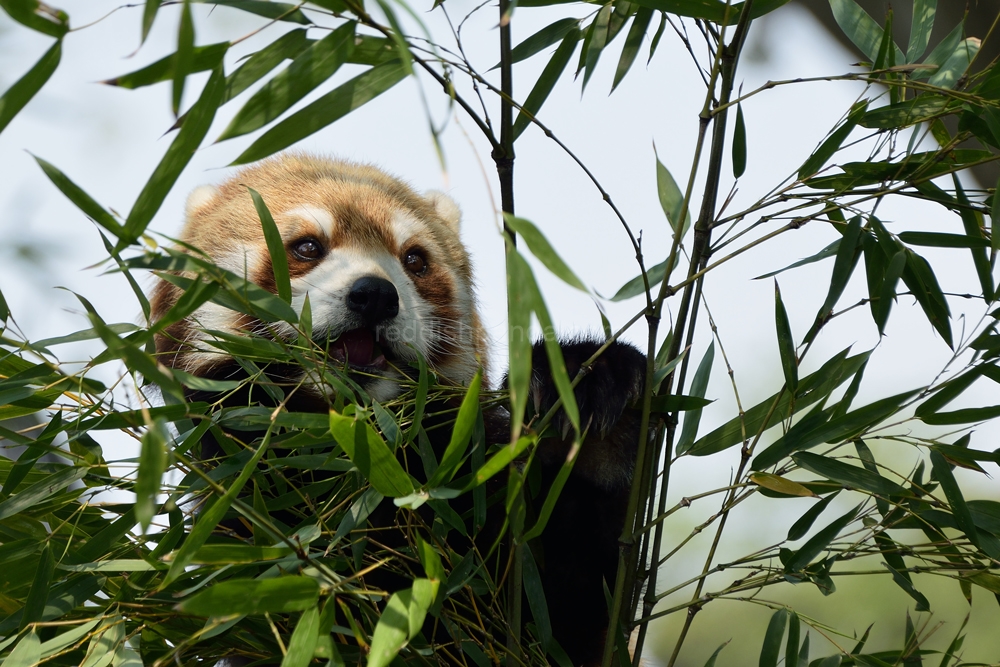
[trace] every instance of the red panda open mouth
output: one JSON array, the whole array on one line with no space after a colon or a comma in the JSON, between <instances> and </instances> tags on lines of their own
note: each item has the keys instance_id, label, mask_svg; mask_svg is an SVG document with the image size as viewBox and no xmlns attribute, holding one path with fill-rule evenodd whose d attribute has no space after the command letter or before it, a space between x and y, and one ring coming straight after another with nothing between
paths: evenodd
<instances>
[{"instance_id":1,"label":"red panda open mouth","mask_svg":"<svg viewBox=\"0 0 1000 667\"><path fill-rule=\"evenodd\" d=\"M333 359L346 363L353 368L373 370L384 370L387 366L387 361L379 345L377 344L375 334L372 330L364 328L357 328L343 333L329 344L328 350Z\"/></svg>"}]
</instances>

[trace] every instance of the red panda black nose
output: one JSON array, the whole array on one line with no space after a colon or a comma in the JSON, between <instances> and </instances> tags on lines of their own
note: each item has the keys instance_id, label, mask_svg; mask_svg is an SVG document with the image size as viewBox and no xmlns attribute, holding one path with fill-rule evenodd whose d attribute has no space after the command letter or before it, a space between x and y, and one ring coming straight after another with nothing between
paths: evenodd
<instances>
[{"instance_id":1,"label":"red panda black nose","mask_svg":"<svg viewBox=\"0 0 1000 667\"><path fill-rule=\"evenodd\" d=\"M393 284L385 279L372 276L365 276L354 282L347 296L346 302L349 309L357 313L363 318L365 325L373 326L398 315L398 294Z\"/></svg>"}]
</instances>

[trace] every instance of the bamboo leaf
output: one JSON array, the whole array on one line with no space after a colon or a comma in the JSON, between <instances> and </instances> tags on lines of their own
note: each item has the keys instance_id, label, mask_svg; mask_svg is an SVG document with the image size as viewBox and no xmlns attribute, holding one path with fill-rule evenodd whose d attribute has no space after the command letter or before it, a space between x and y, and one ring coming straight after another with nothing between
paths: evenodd
<instances>
[{"instance_id":1,"label":"bamboo leaf","mask_svg":"<svg viewBox=\"0 0 1000 667\"><path fill-rule=\"evenodd\" d=\"M582 87L584 91L597 65L599 59L608 41L609 24L614 5L608 3L599 10L590 27L584 55L585 57L584 74Z\"/></svg>"},{"instance_id":2,"label":"bamboo leaf","mask_svg":"<svg viewBox=\"0 0 1000 667\"><path fill-rule=\"evenodd\" d=\"M259 16L271 19L284 21L307 25L312 23L297 5L269 0L193 0L194 2L231 7Z\"/></svg>"},{"instance_id":3,"label":"bamboo leaf","mask_svg":"<svg viewBox=\"0 0 1000 667\"><path fill-rule=\"evenodd\" d=\"M950 466L940 452L931 449L930 458L934 475L945 494L958 527L974 545L980 546L980 542L977 528L960 487L955 479Z\"/></svg>"},{"instance_id":4,"label":"bamboo leaf","mask_svg":"<svg viewBox=\"0 0 1000 667\"><path fill-rule=\"evenodd\" d=\"M825 259L836 255L842 239L838 239L833 242L814 255L800 260L781 269L755 277L754 280L759 280L775 276L783 272Z\"/></svg>"},{"instance_id":5,"label":"bamboo leaf","mask_svg":"<svg viewBox=\"0 0 1000 667\"><path fill-rule=\"evenodd\" d=\"M784 656L785 656L785 663L786 667L795 667L799 647L800 625L800 620L796 612L790 611L789 615L788 632Z\"/></svg>"},{"instance_id":6,"label":"bamboo leaf","mask_svg":"<svg viewBox=\"0 0 1000 667\"><path fill-rule=\"evenodd\" d=\"M872 17L853 0L830 0L830 5L835 19L845 34L873 64L877 59L884 31ZM894 44L896 62L905 62L905 58Z\"/></svg>"},{"instance_id":7,"label":"bamboo leaf","mask_svg":"<svg viewBox=\"0 0 1000 667\"><path fill-rule=\"evenodd\" d=\"M65 11L55 9L36 0L0 0L0 5L12 19L36 31L53 37L60 38L69 31L69 18Z\"/></svg>"},{"instance_id":8,"label":"bamboo leaf","mask_svg":"<svg viewBox=\"0 0 1000 667\"><path fill-rule=\"evenodd\" d=\"M902 486L883 477L877 473L830 458L809 452L801 452L792 455L793 460L800 466L834 481L842 484L847 488L866 491L883 496L906 496L910 493Z\"/></svg>"},{"instance_id":9,"label":"bamboo leaf","mask_svg":"<svg viewBox=\"0 0 1000 667\"><path fill-rule=\"evenodd\" d=\"M564 37L575 29L579 29L580 20L575 18L563 18L557 20L534 33L516 46L511 50L511 62L516 63L527 59L552 45L562 41ZM501 66L498 62L492 69L497 69Z\"/></svg>"},{"instance_id":10,"label":"bamboo leaf","mask_svg":"<svg viewBox=\"0 0 1000 667\"><path fill-rule=\"evenodd\" d=\"M686 234L691 225L691 217L690 210L682 211L684 196L669 171L659 159L654 144L654 155L656 162L658 194L661 206L675 234L680 233L681 239ZM683 224L680 224L682 213L684 213Z\"/></svg>"},{"instance_id":11,"label":"bamboo leaf","mask_svg":"<svg viewBox=\"0 0 1000 667\"><path fill-rule=\"evenodd\" d=\"M798 362L793 338L790 329L787 313L781 298L780 290L776 279L774 283L775 299L775 317L778 347L787 390L794 394L797 389L798 381Z\"/></svg>"},{"instance_id":12,"label":"bamboo leaf","mask_svg":"<svg viewBox=\"0 0 1000 667\"><path fill-rule=\"evenodd\" d=\"M816 497L815 493L806 487L796 482L774 474L761 472L757 472L750 475L750 481L757 485L771 490L782 495L804 497Z\"/></svg>"},{"instance_id":13,"label":"bamboo leaf","mask_svg":"<svg viewBox=\"0 0 1000 667\"><path fill-rule=\"evenodd\" d=\"M252 132L266 125L281 115L293 105L335 74L350 57L354 45L356 23L350 20L297 55L289 67L271 79L247 101L216 141L219 142Z\"/></svg>"},{"instance_id":14,"label":"bamboo leaf","mask_svg":"<svg viewBox=\"0 0 1000 667\"><path fill-rule=\"evenodd\" d=\"M838 150L856 126L856 122L849 118L839 127L831 133L799 169L797 176L799 180L804 180L816 174Z\"/></svg>"},{"instance_id":15,"label":"bamboo leaf","mask_svg":"<svg viewBox=\"0 0 1000 667\"><path fill-rule=\"evenodd\" d=\"M714 339L706 351L694 375L689 391L690 397L703 398L706 392L714 360ZM702 414L702 408L696 408L689 411L685 415L680 437L677 446L677 456L689 451L694 443Z\"/></svg>"},{"instance_id":16,"label":"bamboo leaf","mask_svg":"<svg viewBox=\"0 0 1000 667\"><path fill-rule=\"evenodd\" d=\"M612 92L616 89L633 65L651 21L653 14L653 10L647 7L640 7L634 16L621 53L612 84Z\"/></svg>"},{"instance_id":17,"label":"bamboo leaf","mask_svg":"<svg viewBox=\"0 0 1000 667\"><path fill-rule=\"evenodd\" d=\"M146 431L142 436L137 475L134 490L136 495L135 508L136 519L145 533L155 513L156 497L160 492L162 477L168 462L167 444L169 437L165 420L158 418L148 425Z\"/></svg>"},{"instance_id":18,"label":"bamboo leaf","mask_svg":"<svg viewBox=\"0 0 1000 667\"><path fill-rule=\"evenodd\" d=\"M480 408L480 386L482 378L482 370L478 369L470 384L463 400L453 427L449 443L433 476L428 482L427 486L432 488L451 481L465 457Z\"/></svg>"},{"instance_id":19,"label":"bamboo leaf","mask_svg":"<svg viewBox=\"0 0 1000 667\"><path fill-rule=\"evenodd\" d=\"M248 88L287 59L294 58L315 41L308 38L306 29L300 28L286 33L265 47L256 52L244 61L242 65L226 78L226 91L223 97L223 103L230 101Z\"/></svg>"},{"instance_id":20,"label":"bamboo leaf","mask_svg":"<svg viewBox=\"0 0 1000 667\"><path fill-rule=\"evenodd\" d=\"M277 294L285 302L291 304L292 296L287 258L283 240L276 224L264 200L255 189L247 187L251 196L260 221L270 257Z\"/></svg>"},{"instance_id":21,"label":"bamboo leaf","mask_svg":"<svg viewBox=\"0 0 1000 667\"><path fill-rule=\"evenodd\" d=\"M816 321L804 338L802 343L808 343L812 341L822 325L826 321L843 292L852 274L858 259L858 247L861 230L861 216L855 216L847 226L838 248L827 296L816 317Z\"/></svg>"},{"instance_id":22,"label":"bamboo leaf","mask_svg":"<svg viewBox=\"0 0 1000 667\"><path fill-rule=\"evenodd\" d=\"M21 629L26 628L28 624L42 620L46 601L49 595L51 581L54 569L54 558L50 547L46 545L43 549L38 559L33 580L22 610L20 625Z\"/></svg>"},{"instance_id":23,"label":"bamboo leaf","mask_svg":"<svg viewBox=\"0 0 1000 667\"><path fill-rule=\"evenodd\" d=\"M986 248L990 243L982 235L981 214L977 211L973 210L957 175L953 173L952 177L956 190L956 196L960 206L959 210L965 231L965 237L970 241L977 241L981 243L981 247L970 247L974 265L980 282L984 300L991 303L994 299L994 288L991 265Z\"/></svg>"},{"instance_id":24,"label":"bamboo leaf","mask_svg":"<svg viewBox=\"0 0 1000 667\"><path fill-rule=\"evenodd\" d=\"M268 448L270 442L271 432L270 426L262 441L237 478L229 487L224 495L213 503L198 516L190 532L180 548L174 555L170 568L160 587L165 587L182 575L191 563L195 555L205 543L255 470L258 463ZM227 588L214 594L224 598L228 595ZM206 615L225 615L223 614L207 613ZM216 599L209 596L210 601ZM206 593L213 589L207 589Z\"/></svg>"},{"instance_id":25,"label":"bamboo leaf","mask_svg":"<svg viewBox=\"0 0 1000 667\"><path fill-rule=\"evenodd\" d=\"M12 120L36 94L49 79L57 67L60 61L62 43L60 38L39 60L33 67L0 96L0 133L4 130ZM10 11L7 5L15 0L9 0L3 3L4 8Z\"/></svg>"},{"instance_id":26,"label":"bamboo leaf","mask_svg":"<svg viewBox=\"0 0 1000 667\"><path fill-rule=\"evenodd\" d=\"M933 27L936 10L937 0L914 0L913 4L911 25L905 63L916 63L927 49Z\"/></svg>"},{"instance_id":27,"label":"bamboo leaf","mask_svg":"<svg viewBox=\"0 0 1000 667\"><path fill-rule=\"evenodd\" d=\"M12 495L0 504L0 520L14 516L35 505L64 489L87 474L87 467L66 467L58 472L48 475L43 479Z\"/></svg>"},{"instance_id":28,"label":"bamboo leaf","mask_svg":"<svg viewBox=\"0 0 1000 667\"><path fill-rule=\"evenodd\" d=\"M536 522L529 530L525 532L521 539L525 543L540 536L544 530L566 483L569 478L580 451L580 441L574 441L569 450L547 493Z\"/></svg>"},{"instance_id":29,"label":"bamboo leaf","mask_svg":"<svg viewBox=\"0 0 1000 667\"><path fill-rule=\"evenodd\" d=\"M469 490L484 483L500 472L506 469L509 464L536 442L536 435L526 435L518 438L518 440L502 447L476 471L474 478L465 490Z\"/></svg>"},{"instance_id":30,"label":"bamboo leaf","mask_svg":"<svg viewBox=\"0 0 1000 667\"><path fill-rule=\"evenodd\" d=\"M505 213L504 220L507 225L521 236L533 255L555 275L569 285L587 293L587 288L560 256L540 230L528 220Z\"/></svg>"},{"instance_id":31,"label":"bamboo leaf","mask_svg":"<svg viewBox=\"0 0 1000 667\"><path fill-rule=\"evenodd\" d=\"M512 131L514 140L518 138L538 113L564 71L570 60L582 35L580 29L571 29L565 35L560 44L539 76L521 107L520 111L514 122Z\"/></svg>"},{"instance_id":32,"label":"bamboo leaf","mask_svg":"<svg viewBox=\"0 0 1000 667\"><path fill-rule=\"evenodd\" d=\"M785 572L799 572L809 565L813 559L826 549L846 526L852 522L861 506L859 505L832 522L807 541L799 550L793 553L785 568Z\"/></svg>"},{"instance_id":33,"label":"bamboo leaf","mask_svg":"<svg viewBox=\"0 0 1000 667\"><path fill-rule=\"evenodd\" d=\"M643 280L643 276L640 274L621 287L609 301L616 302L623 301L638 295L645 293L645 284ZM646 270L646 275L651 288L659 285L664 278L667 262L666 260Z\"/></svg>"},{"instance_id":34,"label":"bamboo leaf","mask_svg":"<svg viewBox=\"0 0 1000 667\"><path fill-rule=\"evenodd\" d=\"M319 586L314 578L303 576L282 576L269 579L232 579L214 584L180 602L176 607L179 611L200 616L225 616L237 614L287 613L315 608L318 600Z\"/></svg>"},{"instance_id":35,"label":"bamboo leaf","mask_svg":"<svg viewBox=\"0 0 1000 667\"><path fill-rule=\"evenodd\" d=\"M129 89L133 89L172 80L176 69L177 54L176 52L143 68L102 82L107 85L111 85ZM211 70L219 66L230 45L227 42L193 48L193 55L188 67L188 74Z\"/></svg>"},{"instance_id":36,"label":"bamboo leaf","mask_svg":"<svg viewBox=\"0 0 1000 667\"><path fill-rule=\"evenodd\" d=\"M953 90L965 75L980 48L981 42L978 38L971 37L961 41L936 72L927 82L930 85Z\"/></svg>"},{"instance_id":37,"label":"bamboo leaf","mask_svg":"<svg viewBox=\"0 0 1000 667\"><path fill-rule=\"evenodd\" d=\"M391 596L377 623L372 639L368 662L369 667L387 667L411 638L419 632L424 618L432 600L429 595L429 580L415 578L413 588L399 591Z\"/></svg>"},{"instance_id":38,"label":"bamboo leaf","mask_svg":"<svg viewBox=\"0 0 1000 667\"><path fill-rule=\"evenodd\" d=\"M511 431L511 444L519 439L526 409L531 376L532 354L530 335L531 315L534 300L530 285L534 280L529 267L511 244L506 243L507 271L507 309L509 332L508 356L508 389L510 393Z\"/></svg>"},{"instance_id":39,"label":"bamboo leaf","mask_svg":"<svg viewBox=\"0 0 1000 667\"><path fill-rule=\"evenodd\" d=\"M412 493L414 488L410 478L380 435L363 420L355 417L348 417L331 411L329 416L330 430L337 442L344 450L361 473L380 494L390 497L402 497Z\"/></svg>"},{"instance_id":40,"label":"bamboo leaf","mask_svg":"<svg viewBox=\"0 0 1000 667\"><path fill-rule=\"evenodd\" d=\"M178 134L143 188L127 218L117 246L119 250L138 239L144 232L183 170L201 143L211 124L222 97L225 82L221 67L217 68L212 74L199 99L192 107Z\"/></svg>"},{"instance_id":41,"label":"bamboo leaf","mask_svg":"<svg viewBox=\"0 0 1000 667\"><path fill-rule=\"evenodd\" d=\"M120 236L123 230L122 226L112 215L72 181L62 172L53 165L37 156L33 156L46 175L63 194L86 215L99 225L116 236Z\"/></svg>"},{"instance_id":42,"label":"bamboo leaf","mask_svg":"<svg viewBox=\"0 0 1000 667\"><path fill-rule=\"evenodd\" d=\"M931 120L944 114L949 103L948 98L934 95L921 95L911 100L878 108L867 112L858 120L858 124L865 128L876 129L900 129Z\"/></svg>"},{"instance_id":43,"label":"bamboo leaf","mask_svg":"<svg viewBox=\"0 0 1000 667\"><path fill-rule=\"evenodd\" d=\"M758 663L759 667L776 667L779 657L788 617L788 611L783 608L775 611L770 620L766 630Z\"/></svg>"},{"instance_id":44,"label":"bamboo leaf","mask_svg":"<svg viewBox=\"0 0 1000 667\"><path fill-rule=\"evenodd\" d=\"M146 0L143 11L141 37L140 44L144 43L150 31L161 4L161 0Z\"/></svg>"},{"instance_id":45,"label":"bamboo leaf","mask_svg":"<svg viewBox=\"0 0 1000 667\"><path fill-rule=\"evenodd\" d=\"M369 69L321 97L276 125L259 138L233 161L232 165L244 164L261 159L288 147L329 125L390 89L406 77L407 70L400 61L394 60Z\"/></svg>"},{"instance_id":46,"label":"bamboo leaf","mask_svg":"<svg viewBox=\"0 0 1000 667\"><path fill-rule=\"evenodd\" d=\"M522 562L522 577L524 592L532 617L538 630L538 637L543 651L548 652L552 639L552 630L544 590L538 569L530 548L526 546L521 550Z\"/></svg>"},{"instance_id":47,"label":"bamboo leaf","mask_svg":"<svg viewBox=\"0 0 1000 667\"><path fill-rule=\"evenodd\" d=\"M178 31L178 44L174 64L172 94L172 110L176 117L179 113L187 76L189 72L193 58L195 35L189 0L183 0L181 15Z\"/></svg>"},{"instance_id":48,"label":"bamboo leaf","mask_svg":"<svg viewBox=\"0 0 1000 667\"><path fill-rule=\"evenodd\" d=\"M892 304L896 297L896 286L906 266L906 252L901 250L894 255L886 268L877 306L877 316L875 320L880 335L884 333L890 312Z\"/></svg>"},{"instance_id":49,"label":"bamboo leaf","mask_svg":"<svg viewBox=\"0 0 1000 667\"><path fill-rule=\"evenodd\" d=\"M741 104L737 104L737 111L734 131L732 151L733 174L736 179L740 178L746 170L747 156L746 129L744 117Z\"/></svg>"},{"instance_id":50,"label":"bamboo leaf","mask_svg":"<svg viewBox=\"0 0 1000 667\"><path fill-rule=\"evenodd\" d=\"M20 639L15 647L3 662L1 667L28 667L39 664L41 660L41 643L34 629Z\"/></svg>"},{"instance_id":51,"label":"bamboo leaf","mask_svg":"<svg viewBox=\"0 0 1000 667\"><path fill-rule=\"evenodd\" d=\"M305 667L312 661L318 640L320 615L318 607L313 606L303 612L296 625L288 645L287 651L281 663L281 667Z\"/></svg>"},{"instance_id":52,"label":"bamboo leaf","mask_svg":"<svg viewBox=\"0 0 1000 667\"><path fill-rule=\"evenodd\" d=\"M898 235L899 239L906 244L931 247L952 248L967 248L974 249L990 247L990 242L980 237L949 233L905 231Z\"/></svg>"},{"instance_id":53,"label":"bamboo leaf","mask_svg":"<svg viewBox=\"0 0 1000 667\"><path fill-rule=\"evenodd\" d=\"M823 498L807 510L790 528L787 535L788 541L797 541L806 535L814 522L835 497L839 496L839 490Z\"/></svg>"}]
</instances>

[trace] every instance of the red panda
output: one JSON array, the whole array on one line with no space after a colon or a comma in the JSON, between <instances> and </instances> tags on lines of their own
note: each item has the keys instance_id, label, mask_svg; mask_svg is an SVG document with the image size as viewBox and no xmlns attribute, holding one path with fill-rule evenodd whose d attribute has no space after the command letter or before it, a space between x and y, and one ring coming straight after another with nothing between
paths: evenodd
<instances>
[{"instance_id":1,"label":"red panda","mask_svg":"<svg viewBox=\"0 0 1000 667\"><path fill-rule=\"evenodd\" d=\"M372 398L383 402L399 395L406 367L421 354L442 382L465 386L487 362L488 351L474 292L474 277L467 252L460 239L459 207L443 193L418 194L402 182L373 167L299 154L285 154L242 170L221 185L200 187L189 197L181 242L205 253L213 262L275 293L276 289L270 255L248 187L260 193L276 223L286 250L294 309L301 310L308 294L314 339L325 346L333 363L342 364ZM545 530L532 549L536 554L555 639L575 665L599 665L608 622L604 586L614 586L621 535L639 436L638 411L632 406L642 393L646 357L630 345L615 342L593 365L575 390L583 422L592 427ZM213 330L238 335L256 326L248 317L210 302L157 335L156 346L163 363L199 376L216 377L230 373L232 360L211 344ZM532 406L541 415L558 399L542 343L533 348ZM538 454L543 499L561 466L571 443L557 436L541 441ZM603 342L583 339L561 343L571 378ZM502 407L486 413L488 445L507 441L510 414ZM153 318L161 317L178 299L182 290L162 279L153 290ZM296 334L289 325L277 325L270 334L293 339ZM303 408L326 411L328 403L317 399ZM315 400L330 390L310 385ZM441 451L448 441L446 433L433 447Z\"/></svg>"}]
</instances>

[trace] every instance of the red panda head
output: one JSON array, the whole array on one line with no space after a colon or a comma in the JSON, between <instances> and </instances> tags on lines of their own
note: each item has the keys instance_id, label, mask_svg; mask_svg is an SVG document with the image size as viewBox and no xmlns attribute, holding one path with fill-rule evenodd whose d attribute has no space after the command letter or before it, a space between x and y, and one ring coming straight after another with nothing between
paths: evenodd
<instances>
[{"instance_id":1,"label":"red panda head","mask_svg":"<svg viewBox=\"0 0 1000 667\"><path fill-rule=\"evenodd\" d=\"M376 400L385 400L399 394L398 372L421 353L442 380L464 385L486 361L484 334L477 314L469 257L459 238L460 213L456 204L443 193L416 194L409 186L374 167L288 153L244 169L218 187L204 185L190 195L181 240L203 251L218 265L274 292L274 274L262 227L247 188L258 191L275 219L285 248L291 284L293 308L300 312L308 294L312 316L313 339L327 348L332 363L344 363L367 379L361 383ZM207 375L227 360L211 343L211 330L237 334L255 327L245 316L210 302L157 337L157 348L164 363L198 375ZM178 288L162 280L153 294L154 318L166 312L180 296ZM280 337L295 339L293 327L280 322L274 329Z\"/></svg>"}]
</instances>

